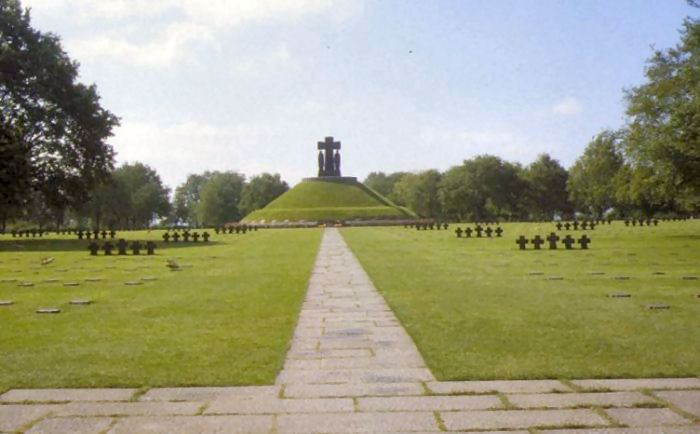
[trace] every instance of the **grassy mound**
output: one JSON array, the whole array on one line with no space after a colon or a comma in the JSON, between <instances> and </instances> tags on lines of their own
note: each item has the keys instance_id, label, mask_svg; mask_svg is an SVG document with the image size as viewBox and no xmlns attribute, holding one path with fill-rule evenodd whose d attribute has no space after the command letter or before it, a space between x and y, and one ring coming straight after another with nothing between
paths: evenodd
<instances>
[{"instance_id":1,"label":"grassy mound","mask_svg":"<svg viewBox=\"0 0 700 434\"><path fill-rule=\"evenodd\" d=\"M417 218L413 212L403 207L399 207L378 193L353 179L344 178L339 180L321 179L306 179L262 209L254 211L244 218L244 222L263 221L267 222L276 221L328 221L360 219L364 220L375 219L406 219Z\"/></svg>"}]
</instances>

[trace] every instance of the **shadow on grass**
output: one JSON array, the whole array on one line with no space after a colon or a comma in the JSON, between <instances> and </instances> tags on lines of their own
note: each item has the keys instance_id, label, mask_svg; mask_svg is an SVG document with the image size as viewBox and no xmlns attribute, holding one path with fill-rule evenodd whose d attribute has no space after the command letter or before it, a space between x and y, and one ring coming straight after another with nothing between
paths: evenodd
<instances>
[{"instance_id":1,"label":"shadow on grass","mask_svg":"<svg viewBox=\"0 0 700 434\"><path fill-rule=\"evenodd\" d=\"M77 239L73 240L59 239L41 239L27 238L21 239L17 238L15 239L0 239L0 252L23 252L60 251L85 251L87 254L89 244L96 240ZM167 248L189 248L204 247L223 244L215 241L203 242L174 242L166 243L162 241L156 241L156 252L160 249ZM103 254L101 247L108 241L115 245L118 240L105 240L100 239L96 241L100 247L100 254ZM138 239L143 246L149 240ZM137 239L126 239L129 245ZM116 255L116 245L112 253ZM145 254L145 246L141 251Z\"/></svg>"}]
</instances>

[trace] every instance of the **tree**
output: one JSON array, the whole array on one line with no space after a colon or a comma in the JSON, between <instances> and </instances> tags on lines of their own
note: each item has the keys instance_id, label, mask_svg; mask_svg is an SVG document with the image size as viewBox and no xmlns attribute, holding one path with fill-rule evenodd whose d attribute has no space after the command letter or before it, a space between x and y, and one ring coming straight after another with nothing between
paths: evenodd
<instances>
[{"instance_id":1,"label":"tree","mask_svg":"<svg viewBox=\"0 0 700 434\"><path fill-rule=\"evenodd\" d=\"M201 189L211 178L220 173L207 171L202 174L190 174L185 182L176 188L174 199L174 217L179 221L191 225L195 225L199 223L197 217L197 211L200 201Z\"/></svg>"},{"instance_id":2,"label":"tree","mask_svg":"<svg viewBox=\"0 0 700 434\"><path fill-rule=\"evenodd\" d=\"M529 165L524 172L524 176L528 183L528 207L530 212L533 217L551 219L555 213L565 214L571 212L572 208L568 200L568 194L566 187L568 177L568 173L565 168L560 165L558 161L553 159L547 154L541 154L538 159Z\"/></svg>"},{"instance_id":3,"label":"tree","mask_svg":"<svg viewBox=\"0 0 700 434\"><path fill-rule=\"evenodd\" d=\"M202 188L200 195L200 201L197 212L198 219L203 225L210 226L217 226L226 223L240 220L242 214L239 208L239 204L245 180L244 176L234 172L229 171L215 174Z\"/></svg>"},{"instance_id":4,"label":"tree","mask_svg":"<svg viewBox=\"0 0 700 434\"><path fill-rule=\"evenodd\" d=\"M169 189L164 186L155 170L144 164L138 162L133 164L125 164L114 171L113 176L116 181L128 194L128 203L120 213L128 227L134 228L141 227L148 227L155 218L162 218L167 216L170 210Z\"/></svg>"},{"instance_id":5,"label":"tree","mask_svg":"<svg viewBox=\"0 0 700 434\"><path fill-rule=\"evenodd\" d=\"M678 207L688 211L700 211L700 120L700 32L700 21L686 18L681 33L681 43L674 48L663 51L656 51L649 61L645 72L647 83L626 91L627 113L630 117L629 134L625 143L625 153L629 160L631 170L639 181L627 194L634 202L661 205L670 198L674 199Z\"/></svg>"},{"instance_id":6,"label":"tree","mask_svg":"<svg viewBox=\"0 0 700 434\"><path fill-rule=\"evenodd\" d=\"M0 127L0 230L5 231L7 220L14 217L18 216L21 211L21 207L27 200L31 192L31 181L29 151L28 147L17 139L17 133L8 125L3 122Z\"/></svg>"},{"instance_id":7,"label":"tree","mask_svg":"<svg viewBox=\"0 0 700 434\"><path fill-rule=\"evenodd\" d=\"M382 172L371 172L363 182L366 186L386 197L390 197L392 195L395 184L408 172L395 172L387 175Z\"/></svg>"},{"instance_id":8,"label":"tree","mask_svg":"<svg viewBox=\"0 0 700 434\"><path fill-rule=\"evenodd\" d=\"M95 186L90 193L90 200L85 203L85 205L79 208L79 214L91 217L94 229L104 228L106 220L106 227L114 229L117 225L119 220L123 215L124 210L128 210L132 207L130 195L124 182L122 177L116 177L110 176L107 180Z\"/></svg>"},{"instance_id":9,"label":"tree","mask_svg":"<svg viewBox=\"0 0 700 434\"><path fill-rule=\"evenodd\" d=\"M583 153L577 160L570 170L567 186L571 202L581 211L592 212L600 218L604 211L619 204L616 193L623 172L619 172L624 163L621 148L621 144L624 137L624 131L614 131L606 130L596 136L587 146Z\"/></svg>"},{"instance_id":10,"label":"tree","mask_svg":"<svg viewBox=\"0 0 700 434\"><path fill-rule=\"evenodd\" d=\"M442 175L436 170L431 169L422 172L405 174L394 186L393 192L397 199L397 203L406 206L411 209L419 215L428 218L435 218L441 216L441 210L438 195L438 186Z\"/></svg>"},{"instance_id":11,"label":"tree","mask_svg":"<svg viewBox=\"0 0 700 434\"><path fill-rule=\"evenodd\" d=\"M440 200L444 213L451 218L480 220L502 216L507 218L520 217L523 211L527 185L522 176L522 169L519 165L507 162L497 157L488 155L481 155L469 160L465 160L461 166L454 167L446 172L440 185Z\"/></svg>"},{"instance_id":12,"label":"tree","mask_svg":"<svg viewBox=\"0 0 700 434\"><path fill-rule=\"evenodd\" d=\"M289 186L286 182L282 181L279 174L272 175L268 173L255 176L245 185L242 191L239 207L242 215L244 216L257 209L263 208L273 200L288 190Z\"/></svg>"},{"instance_id":13,"label":"tree","mask_svg":"<svg viewBox=\"0 0 700 434\"><path fill-rule=\"evenodd\" d=\"M113 150L105 141L119 122L114 115L100 106L96 88L77 83L78 64L70 59L62 48L58 37L52 34L43 34L31 27L29 10L23 11L18 0L0 1L0 122L5 130L9 129L17 133L13 138L12 153L29 162L28 179L32 188L39 193L45 206L61 215L66 206L84 201L91 186L106 176L113 163ZM17 190L25 190L22 184L27 179L17 178L0 184L3 198L14 195Z\"/></svg>"}]
</instances>

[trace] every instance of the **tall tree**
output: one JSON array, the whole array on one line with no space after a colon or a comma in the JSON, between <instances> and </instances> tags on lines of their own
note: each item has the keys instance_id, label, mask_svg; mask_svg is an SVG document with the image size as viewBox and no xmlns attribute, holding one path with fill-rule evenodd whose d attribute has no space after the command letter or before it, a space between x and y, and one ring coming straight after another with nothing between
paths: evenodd
<instances>
[{"instance_id":1,"label":"tall tree","mask_svg":"<svg viewBox=\"0 0 700 434\"><path fill-rule=\"evenodd\" d=\"M211 178L220 173L207 171L202 174L190 174L187 178L185 182L176 188L173 202L175 219L189 225L196 225L199 223L197 219L197 211L200 201L200 197L202 188Z\"/></svg>"},{"instance_id":2,"label":"tall tree","mask_svg":"<svg viewBox=\"0 0 700 434\"><path fill-rule=\"evenodd\" d=\"M528 184L528 188L529 210L533 217L551 219L555 213L566 214L571 212L572 208L568 200L568 194L566 187L568 176L568 172L558 161L553 159L547 154L541 154L537 159L527 167L524 174Z\"/></svg>"},{"instance_id":3,"label":"tall tree","mask_svg":"<svg viewBox=\"0 0 700 434\"><path fill-rule=\"evenodd\" d=\"M288 190L289 186L286 182L282 181L279 174L273 174L265 173L253 177L246 183L242 191L239 207L243 217L253 211L264 207L273 200Z\"/></svg>"},{"instance_id":4,"label":"tall tree","mask_svg":"<svg viewBox=\"0 0 700 434\"><path fill-rule=\"evenodd\" d=\"M239 208L239 204L245 180L244 176L234 172L229 171L221 173L217 173L202 187L198 209L198 219L203 225L210 226L217 226L226 223L240 220L242 214Z\"/></svg>"},{"instance_id":5,"label":"tall tree","mask_svg":"<svg viewBox=\"0 0 700 434\"><path fill-rule=\"evenodd\" d=\"M388 175L382 172L371 172L365 179L363 182L366 186L372 189L386 197L390 197L394 189L395 184L408 172L395 172Z\"/></svg>"},{"instance_id":6,"label":"tall tree","mask_svg":"<svg viewBox=\"0 0 700 434\"><path fill-rule=\"evenodd\" d=\"M616 193L624 172L620 171L624 163L621 144L624 137L624 131L614 131L606 130L596 136L587 146L584 152L570 169L567 184L570 199L579 211L592 212L597 216L602 216L603 212L619 204Z\"/></svg>"},{"instance_id":7,"label":"tall tree","mask_svg":"<svg viewBox=\"0 0 700 434\"><path fill-rule=\"evenodd\" d=\"M0 230L5 230L8 219L16 217L20 214L22 205L26 202L31 193L31 180L29 154L28 146L17 139L18 133L3 121L0 125Z\"/></svg>"},{"instance_id":8,"label":"tall tree","mask_svg":"<svg viewBox=\"0 0 700 434\"><path fill-rule=\"evenodd\" d=\"M639 203L647 202L661 205L670 198L675 198L678 206L689 211L700 211L700 121L700 21L686 18L681 33L681 42L674 48L656 51L649 60L645 72L647 83L626 91L627 113L630 117L629 134L625 143L626 156L630 159L631 169L640 181L647 178L647 182L640 182L629 192L632 199Z\"/></svg>"},{"instance_id":9,"label":"tall tree","mask_svg":"<svg viewBox=\"0 0 700 434\"><path fill-rule=\"evenodd\" d=\"M129 203L121 212L122 217L131 228L148 227L155 218L162 218L167 216L170 210L169 189L165 187L156 171L144 164L138 162L131 164L125 164L114 171L113 177L129 195Z\"/></svg>"},{"instance_id":10,"label":"tall tree","mask_svg":"<svg viewBox=\"0 0 700 434\"><path fill-rule=\"evenodd\" d=\"M62 216L65 206L84 201L91 186L107 175L113 164L113 150L105 141L119 121L113 114L101 107L95 86L86 86L76 82L78 75L78 64L70 59L64 51L57 36L40 32L31 27L29 10L23 10L18 0L0 1L0 121L5 129L10 129L18 133L12 137L16 142L13 148L29 162L29 181L33 189L40 193L43 204ZM13 193L24 180L19 178L0 184L0 191Z\"/></svg>"},{"instance_id":11,"label":"tall tree","mask_svg":"<svg viewBox=\"0 0 700 434\"><path fill-rule=\"evenodd\" d=\"M411 209L419 215L428 218L435 218L440 217L442 213L438 193L438 186L442 175L436 170L431 169L417 173L413 173L405 174L395 185L393 191L398 203Z\"/></svg>"}]
</instances>

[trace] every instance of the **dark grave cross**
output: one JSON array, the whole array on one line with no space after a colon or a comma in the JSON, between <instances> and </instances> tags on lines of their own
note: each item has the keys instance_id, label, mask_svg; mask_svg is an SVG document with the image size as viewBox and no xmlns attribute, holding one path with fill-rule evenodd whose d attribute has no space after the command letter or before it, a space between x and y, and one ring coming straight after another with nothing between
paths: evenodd
<instances>
[{"instance_id":1,"label":"dark grave cross","mask_svg":"<svg viewBox=\"0 0 700 434\"><path fill-rule=\"evenodd\" d=\"M477 235L477 237L481 237L482 236L481 234L483 230L483 227L479 225L478 224L475 228L475 231Z\"/></svg>"},{"instance_id":2,"label":"dark grave cross","mask_svg":"<svg viewBox=\"0 0 700 434\"><path fill-rule=\"evenodd\" d=\"M520 250L526 250L526 243L527 245L529 241L525 237L521 235L516 241L516 244L518 244Z\"/></svg>"},{"instance_id":3,"label":"dark grave cross","mask_svg":"<svg viewBox=\"0 0 700 434\"><path fill-rule=\"evenodd\" d=\"M192 235L193 240L194 242L198 242L200 237L199 233L195 232Z\"/></svg>"},{"instance_id":4,"label":"dark grave cross","mask_svg":"<svg viewBox=\"0 0 700 434\"><path fill-rule=\"evenodd\" d=\"M581 247L581 249L585 250L588 249L588 244L592 243L591 242L591 239L589 238L584 234L581 238L578 239L578 242Z\"/></svg>"},{"instance_id":5,"label":"dark grave cross","mask_svg":"<svg viewBox=\"0 0 700 434\"><path fill-rule=\"evenodd\" d=\"M447 222L443 223L443 229L447 230L449 226Z\"/></svg>"},{"instance_id":6,"label":"dark grave cross","mask_svg":"<svg viewBox=\"0 0 700 434\"><path fill-rule=\"evenodd\" d=\"M204 232L202 235L202 238L204 242L208 242L209 240L210 234L208 232Z\"/></svg>"},{"instance_id":7,"label":"dark grave cross","mask_svg":"<svg viewBox=\"0 0 700 434\"><path fill-rule=\"evenodd\" d=\"M184 242L188 242L189 241L190 233L188 231L184 231L182 235L183 240Z\"/></svg>"},{"instance_id":8,"label":"dark grave cross","mask_svg":"<svg viewBox=\"0 0 700 434\"><path fill-rule=\"evenodd\" d=\"M625 226L629 226L629 222L626 218L624 221Z\"/></svg>"},{"instance_id":9,"label":"dark grave cross","mask_svg":"<svg viewBox=\"0 0 700 434\"><path fill-rule=\"evenodd\" d=\"M651 219L647 218L646 220L646 224L647 226L651 226Z\"/></svg>"},{"instance_id":10,"label":"dark grave cross","mask_svg":"<svg viewBox=\"0 0 700 434\"><path fill-rule=\"evenodd\" d=\"M228 229L228 233L231 234L233 233L234 229L233 227L229 227Z\"/></svg>"},{"instance_id":11,"label":"dark grave cross","mask_svg":"<svg viewBox=\"0 0 700 434\"><path fill-rule=\"evenodd\" d=\"M179 233L175 232L172 236L173 241L176 243L178 242L180 237Z\"/></svg>"},{"instance_id":12,"label":"dark grave cross","mask_svg":"<svg viewBox=\"0 0 700 434\"><path fill-rule=\"evenodd\" d=\"M430 222L432 223L429 223L429 226L431 230L434 230L434 223Z\"/></svg>"},{"instance_id":13,"label":"dark grave cross","mask_svg":"<svg viewBox=\"0 0 700 434\"><path fill-rule=\"evenodd\" d=\"M456 231L455 229L455 233L459 239L460 238L461 238L462 231L463 232L461 228L457 227Z\"/></svg>"},{"instance_id":14,"label":"dark grave cross","mask_svg":"<svg viewBox=\"0 0 700 434\"><path fill-rule=\"evenodd\" d=\"M553 231L546 239L549 243L549 250L553 250L557 249L557 243L560 239L559 235L558 237Z\"/></svg>"},{"instance_id":15,"label":"dark grave cross","mask_svg":"<svg viewBox=\"0 0 700 434\"><path fill-rule=\"evenodd\" d=\"M87 239L90 240L92 236L92 233L89 231L88 230L85 234Z\"/></svg>"},{"instance_id":16,"label":"dark grave cross","mask_svg":"<svg viewBox=\"0 0 700 434\"><path fill-rule=\"evenodd\" d=\"M132 253L134 255L139 255L140 253L140 249L144 248L138 240L137 241L133 241L131 245Z\"/></svg>"},{"instance_id":17,"label":"dark grave cross","mask_svg":"<svg viewBox=\"0 0 700 434\"><path fill-rule=\"evenodd\" d=\"M217 226L215 229L214 228L216 234L219 234L220 230Z\"/></svg>"},{"instance_id":18,"label":"dark grave cross","mask_svg":"<svg viewBox=\"0 0 700 434\"><path fill-rule=\"evenodd\" d=\"M493 231L494 230L490 227L487 227L485 231L484 232L486 233L487 237L491 238Z\"/></svg>"},{"instance_id":19,"label":"dark grave cross","mask_svg":"<svg viewBox=\"0 0 700 434\"><path fill-rule=\"evenodd\" d=\"M103 240L106 239L108 233L104 230L101 233L101 235Z\"/></svg>"},{"instance_id":20,"label":"dark grave cross","mask_svg":"<svg viewBox=\"0 0 700 434\"><path fill-rule=\"evenodd\" d=\"M566 236L562 241L565 246L565 247L567 250L571 250L572 249L572 245L575 243L575 239L570 236L571 235L566 235Z\"/></svg>"},{"instance_id":21,"label":"dark grave cross","mask_svg":"<svg viewBox=\"0 0 700 434\"><path fill-rule=\"evenodd\" d=\"M325 137L325 141L317 143L317 148L319 152L318 160L319 164L319 169L318 176L340 176L340 160L339 151L341 148L341 143L333 141L333 137ZM333 151L336 151L335 155Z\"/></svg>"},{"instance_id":22,"label":"dark grave cross","mask_svg":"<svg viewBox=\"0 0 700 434\"><path fill-rule=\"evenodd\" d=\"M99 237L99 230L97 229L95 229L93 233L94 235L94 239L98 239Z\"/></svg>"},{"instance_id":23,"label":"dark grave cross","mask_svg":"<svg viewBox=\"0 0 700 434\"><path fill-rule=\"evenodd\" d=\"M241 228L241 232L244 234L246 233L248 229L247 225L243 225Z\"/></svg>"},{"instance_id":24,"label":"dark grave cross","mask_svg":"<svg viewBox=\"0 0 700 434\"><path fill-rule=\"evenodd\" d=\"M126 250L127 248L127 244L126 240L122 238L118 240L117 245L118 251L118 255L125 255L127 254Z\"/></svg>"},{"instance_id":25,"label":"dark grave cross","mask_svg":"<svg viewBox=\"0 0 700 434\"><path fill-rule=\"evenodd\" d=\"M235 229L236 234L240 234L241 228L238 226L236 226Z\"/></svg>"},{"instance_id":26,"label":"dark grave cross","mask_svg":"<svg viewBox=\"0 0 700 434\"><path fill-rule=\"evenodd\" d=\"M536 235L531 241L531 242L533 245L535 250L540 250L540 246L546 242L538 235Z\"/></svg>"},{"instance_id":27,"label":"dark grave cross","mask_svg":"<svg viewBox=\"0 0 700 434\"><path fill-rule=\"evenodd\" d=\"M636 226L637 222L636 220L632 220L632 222L631 220L632 226Z\"/></svg>"},{"instance_id":28,"label":"dark grave cross","mask_svg":"<svg viewBox=\"0 0 700 434\"><path fill-rule=\"evenodd\" d=\"M464 231L465 234L467 238L470 238L473 231L470 227L467 227Z\"/></svg>"},{"instance_id":29,"label":"dark grave cross","mask_svg":"<svg viewBox=\"0 0 700 434\"><path fill-rule=\"evenodd\" d=\"M574 221L573 224L573 228L574 230L578 230L578 225L579 225L578 221Z\"/></svg>"},{"instance_id":30,"label":"dark grave cross","mask_svg":"<svg viewBox=\"0 0 700 434\"><path fill-rule=\"evenodd\" d=\"M78 230L77 236L78 234L78 239L82 240L83 238L83 233L81 229L79 232Z\"/></svg>"},{"instance_id":31,"label":"dark grave cross","mask_svg":"<svg viewBox=\"0 0 700 434\"><path fill-rule=\"evenodd\" d=\"M651 222L653 222L654 226L658 226L659 220L657 219L655 219Z\"/></svg>"},{"instance_id":32,"label":"dark grave cross","mask_svg":"<svg viewBox=\"0 0 700 434\"><path fill-rule=\"evenodd\" d=\"M421 226L420 224L416 224L415 227L417 231L420 231L421 227Z\"/></svg>"},{"instance_id":33,"label":"dark grave cross","mask_svg":"<svg viewBox=\"0 0 700 434\"><path fill-rule=\"evenodd\" d=\"M564 226L567 231L570 230L571 225L569 224L571 223L567 222L564 225Z\"/></svg>"},{"instance_id":34,"label":"dark grave cross","mask_svg":"<svg viewBox=\"0 0 700 434\"><path fill-rule=\"evenodd\" d=\"M88 246L89 251L90 249L90 255L94 256L98 256L97 255L99 249L99 245L96 242L92 241Z\"/></svg>"},{"instance_id":35,"label":"dark grave cross","mask_svg":"<svg viewBox=\"0 0 700 434\"><path fill-rule=\"evenodd\" d=\"M559 232L562 228L562 223L560 222L559 221L556 225L557 230L559 230Z\"/></svg>"},{"instance_id":36,"label":"dark grave cross","mask_svg":"<svg viewBox=\"0 0 700 434\"><path fill-rule=\"evenodd\" d=\"M105 253L105 255L110 255L112 254L112 250L114 246L108 241L103 245L103 249Z\"/></svg>"},{"instance_id":37,"label":"dark grave cross","mask_svg":"<svg viewBox=\"0 0 700 434\"><path fill-rule=\"evenodd\" d=\"M590 230L594 230L596 225L596 222L592 221L589 224L589 226Z\"/></svg>"},{"instance_id":38,"label":"dark grave cross","mask_svg":"<svg viewBox=\"0 0 700 434\"><path fill-rule=\"evenodd\" d=\"M639 220L639 225L642 226L644 225L644 220L645 219L641 218Z\"/></svg>"},{"instance_id":39,"label":"dark grave cross","mask_svg":"<svg viewBox=\"0 0 700 434\"><path fill-rule=\"evenodd\" d=\"M112 230L110 230L109 235L110 235L110 239L114 239L116 235L116 231Z\"/></svg>"},{"instance_id":40,"label":"dark grave cross","mask_svg":"<svg viewBox=\"0 0 700 434\"><path fill-rule=\"evenodd\" d=\"M503 232L503 230L499 225L494 232L495 232L497 237L501 237Z\"/></svg>"},{"instance_id":41,"label":"dark grave cross","mask_svg":"<svg viewBox=\"0 0 700 434\"><path fill-rule=\"evenodd\" d=\"M438 222L436 225L436 229L439 230L441 230L441 223Z\"/></svg>"},{"instance_id":42,"label":"dark grave cross","mask_svg":"<svg viewBox=\"0 0 700 434\"><path fill-rule=\"evenodd\" d=\"M146 243L147 255L154 255L155 250L156 246L155 242L151 241L149 241Z\"/></svg>"},{"instance_id":43,"label":"dark grave cross","mask_svg":"<svg viewBox=\"0 0 700 434\"><path fill-rule=\"evenodd\" d=\"M583 221L581 224L581 228L582 230L586 230L588 226L588 225L587 221Z\"/></svg>"},{"instance_id":44,"label":"dark grave cross","mask_svg":"<svg viewBox=\"0 0 700 434\"><path fill-rule=\"evenodd\" d=\"M170 239L170 234L167 232L163 234L162 237L165 243L168 243Z\"/></svg>"}]
</instances>

